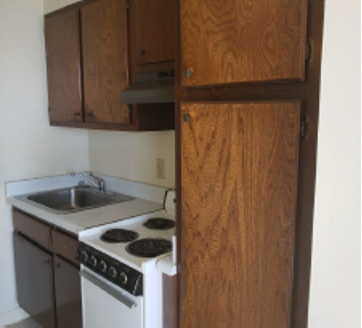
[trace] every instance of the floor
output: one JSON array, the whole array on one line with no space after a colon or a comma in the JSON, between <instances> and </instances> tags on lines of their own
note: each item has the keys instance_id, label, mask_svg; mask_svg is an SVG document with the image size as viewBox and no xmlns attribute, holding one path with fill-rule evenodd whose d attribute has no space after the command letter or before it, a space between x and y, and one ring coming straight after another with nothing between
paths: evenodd
<instances>
[{"instance_id":1,"label":"floor","mask_svg":"<svg viewBox=\"0 0 362 328\"><path fill-rule=\"evenodd\" d=\"M23 321L13 324L4 326L0 326L0 328L41 328L41 326L35 322L35 321L30 318Z\"/></svg>"}]
</instances>

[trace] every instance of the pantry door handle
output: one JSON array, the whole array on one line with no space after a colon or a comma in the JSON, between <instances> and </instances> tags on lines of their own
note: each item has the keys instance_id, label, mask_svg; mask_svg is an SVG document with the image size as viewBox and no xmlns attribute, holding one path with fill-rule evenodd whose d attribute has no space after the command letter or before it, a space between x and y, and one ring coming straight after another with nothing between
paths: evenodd
<instances>
[{"instance_id":1,"label":"pantry door handle","mask_svg":"<svg viewBox=\"0 0 362 328\"><path fill-rule=\"evenodd\" d=\"M109 295L116 299L124 305L130 309L137 307L136 303L128 299L124 296L122 294L118 293L111 288L106 285L102 283L91 275L86 272L82 271L80 273L81 277L90 282L96 286Z\"/></svg>"}]
</instances>

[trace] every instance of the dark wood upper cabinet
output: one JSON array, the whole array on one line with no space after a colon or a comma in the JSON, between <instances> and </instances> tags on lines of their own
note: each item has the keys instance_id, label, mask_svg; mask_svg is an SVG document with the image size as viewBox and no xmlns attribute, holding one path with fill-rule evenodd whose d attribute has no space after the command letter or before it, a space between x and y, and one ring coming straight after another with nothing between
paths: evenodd
<instances>
[{"instance_id":1,"label":"dark wood upper cabinet","mask_svg":"<svg viewBox=\"0 0 362 328\"><path fill-rule=\"evenodd\" d=\"M134 79L135 74L143 70L168 70L174 68L175 39L173 35L175 32L176 0L159 0L155 2L138 0L140 8L140 14L134 11L130 12L127 0L94 0L76 3L45 16L45 26L48 78L50 125L55 126L110 130L133 131L153 131L174 129L174 106L169 104L151 105L126 105L122 103L122 93ZM139 47L146 50L147 55L141 59L143 65L138 65L135 52L137 42L139 42ZM135 18L136 14L140 17L137 29ZM135 8L132 1L137 0L130 0L130 8ZM143 18L146 12L146 19ZM163 34L159 35L160 30Z\"/></svg>"},{"instance_id":2,"label":"dark wood upper cabinet","mask_svg":"<svg viewBox=\"0 0 362 328\"><path fill-rule=\"evenodd\" d=\"M65 261L54 255L54 266L55 288L55 294L57 317L57 328L81 328L82 326L81 294L81 287L79 269L69 264Z\"/></svg>"},{"instance_id":3,"label":"dark wood upper cabinet","mask_svg":"<svg viewBox=\"0 0 362 328\"><path fill-rule=\"evenodd\" d=\"M52 328L56 327L56 319L54 302L53 283L53 277L52 256L27 240L18 234L14 233L14 248L16 273L17 295L19 305L43 327Z\"/></svg>"},{"instance_id":4,"label":"dark wood upper cabinet","mask_svg":"<svg viewBox=\"0 0 362 328\"><path fill-rule=\"evenodd\" d=\"M305 77L306 43L308 0L268 0L264 1L246 0L229 0L225 1L213 0L181 0L181 67L182 73L181 82L183 86L202 86L246 82L265 82L304 81Z\"/></svg>"},{"instance_id":5,"label":"dark wood upper cabinet","mask_svg":"<svg viewBox=\"0 0 362 328\"><path fill-rule=\"evenodd\" d=\"M92 123L96 122L105 123L130 125L130 115L128 106L122 104L121 92L127 87L128 83L127 42L127 13L126 0L100 0L88 3L81 8L82 32L83 71L84 79L85 121Z\"/></svg>"},{"instance_id":6,"label":"dark wood upper cabinet","mask_svg":"<svg viewBox=\"0 0 362 328\"><path fill-rule=\"evenodd\" d=\"M134 0L134 9L136 13L136 22L135 26L136 32L136 50L137 64L141 65L145 64L165 62L175 60L176 50L176 7L178 2L175 0Z\"/></svg>"},{"instance_id":7,"label":"dark wood upper cabinet","mask_svg":"<svg viewBox=\"0 0 362 328\"><path fill-rule=\"evenodd\" d=\"M80 37L80 29L79 10L76 8L65 12L60 15L50 15L45 18L45 35L46 45L49 109L50 122L82 122L83 109L82 100L82 71L81 60Z\"/></svg>"},{"instance_id":8,"label":"dark wood upper cabinet","mask_svg":"<svg viewBox=\"0 0 362 328\"><path fill-rule=\"evenodd\" d=\"M275 102L241 103L181 103L181 113L185 118L182 123L181 166L182 188L181 192L180 249L181 273L180 288L180 327L185 328L207 327L212 328L226 327L291 328L291 322L296 213L297 180L299 155L301 102Z\"/></svg>"}]
</instances>

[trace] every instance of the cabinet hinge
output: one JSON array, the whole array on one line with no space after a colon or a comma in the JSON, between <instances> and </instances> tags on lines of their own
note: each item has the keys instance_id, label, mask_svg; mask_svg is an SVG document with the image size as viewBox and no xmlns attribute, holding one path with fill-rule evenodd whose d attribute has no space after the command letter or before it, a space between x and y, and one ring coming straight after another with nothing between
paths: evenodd
<instances>
[{"instance_id":1,"label":"cabinet hinge","mask_svg":"<svg viewBox=\"0 0 362 328\"><path fill-rule=\"evenodd\" d=\"M305 140L307 137L308 130L308 126L307 119L303 118L305 119L302 119L300 127L300 136L302 140Z\"/></svg>"},{"instance_id":2,"label":"cabinet hinge","mask_svg":"<svg viewBox=\"0 0 362 328\"><path fill-rule=\"evenodd\" d=\"M312 53L312 43L311 39L308 39L306 45L306 51L305 55L306 57L306 61L308 65L311 63Z\"/></svg>"}]
</instances>

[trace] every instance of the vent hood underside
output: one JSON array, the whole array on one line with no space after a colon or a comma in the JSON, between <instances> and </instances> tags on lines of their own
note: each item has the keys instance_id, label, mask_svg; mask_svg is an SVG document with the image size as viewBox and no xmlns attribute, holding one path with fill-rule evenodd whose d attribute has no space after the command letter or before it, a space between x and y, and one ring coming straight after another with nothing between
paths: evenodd
<instances>
[{"instance_id":1,"label":"vent hood underside","mask_svg":"<svg viewBox=\"0 0 362 328\"><path fill-rule=\"evenodd\" d=\"M144 104L167 103L175 103L175 86L174 71L169 71L167 72L163 72L141 73L137 75L135 83L130 86L124 91L122 93L122 102L125 104Z\"/></svg>"}]
</instances>

